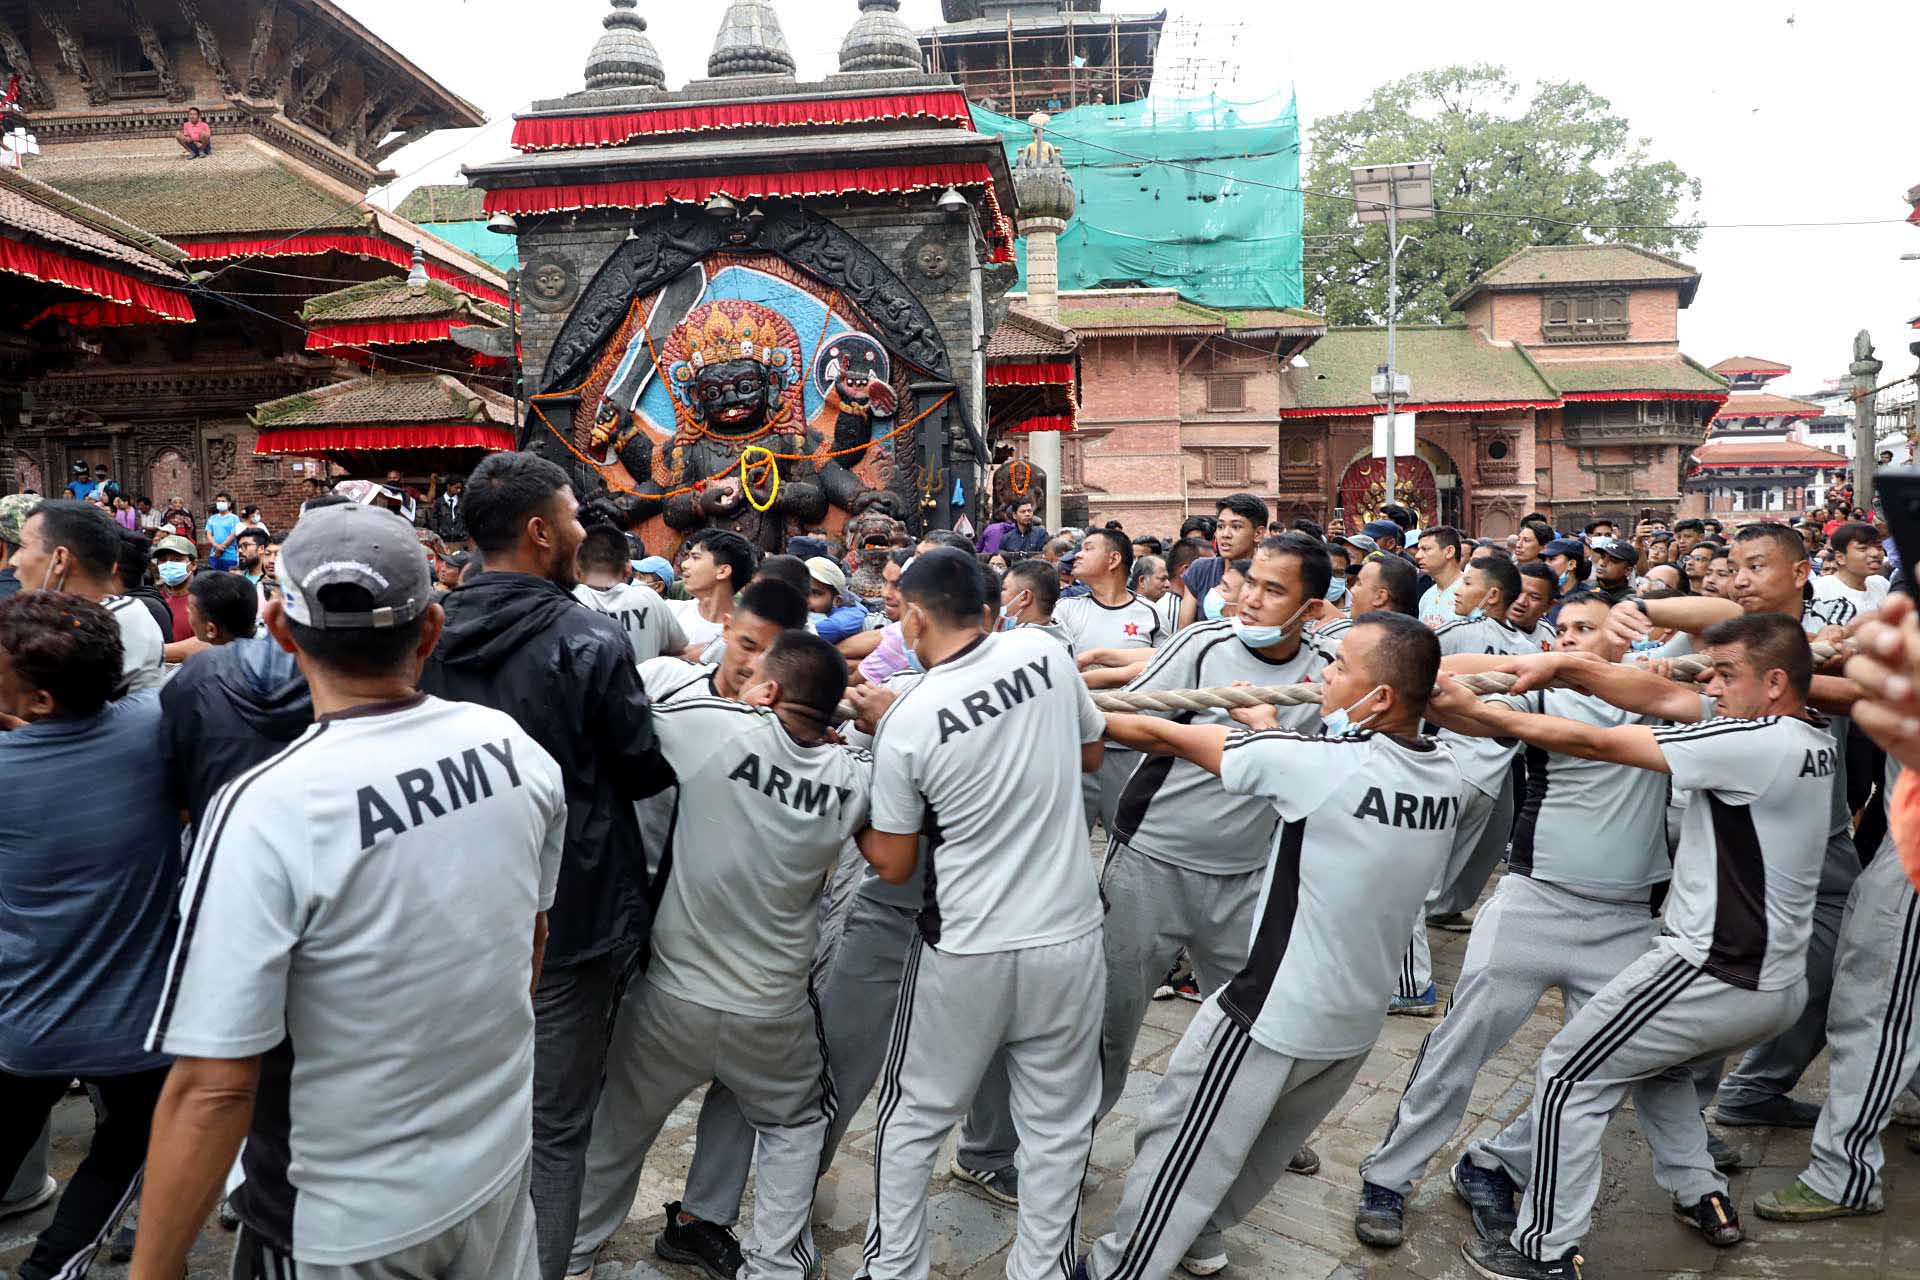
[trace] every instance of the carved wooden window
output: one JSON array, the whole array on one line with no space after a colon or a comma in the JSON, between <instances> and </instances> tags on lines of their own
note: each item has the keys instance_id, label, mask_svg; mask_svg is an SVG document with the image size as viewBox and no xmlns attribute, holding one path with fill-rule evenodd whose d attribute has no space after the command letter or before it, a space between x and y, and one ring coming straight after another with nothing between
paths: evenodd
<instances>
[{"instance_id":1,"label":"carved wooden window","mask_svg":"<svg viewBox=\"0 0 1920 1280\"><path fill-rule=\"evenodd\" d=\"M1061 463L1062 474L1061 481L1063 487L1084 488L1085 439L1068 434L1061 437L1062 448Z\"/></svg>"},{"instance_id":2,"label":"carved wooden window","mask_svg":"<svg viewBox=\"0 0 1920 1280\"><path fill-rule=\"evenodd\" d=\"M1543 337L1549 342L1568 342L1621 340L1629 337L1628 296L1625 292L1587 293L1547 296L1544 305Z\"/></svg>"},{"instance_id":3,"label":"carved wooden window","mask_svg":"<svg viewBox=\"0 0 1920 1280\"><path fill-rule=\"evenodd\" d=\"M1290 467L1311 467L1314 461L1312 443L1304 437L1295 437L1285 442L1283 455L1285 464Z\"/></svg>"},{"instance_id":4,"label":"carved wooden window","mask_svg":"<svg viewBox=\"0 0 1920 1280\"><path fill-rule=\"evenodd\" d=\"M1207 407L1209 411L1243 411L1246 407L1246 377L1242 375L1212 375L1207 378Z\"/></svg>"},{"instance_id":5,"label":"carved wooden window","mask_svg":"<svg viewBox=\"0 0 1920 1280\"><path fill-rule=\"evenodd\" d=\"M149 60L138 39L128 37L116 40L99 48L93 56L106 76L108 94L114 98L158 97L162 92L160 72Z\"/></svg>"},{"instance_id":6,"label":"carved wooden window","mask_svg":"<svg viewBox=\"0 0 1920 1280\"><path fill-rule=\"evenodd\" d=\"M1249 471L1247 454L1240 450L1216 450L1208 450L1205 456L1205 477L1207 485L1215 487L1240 487L1249 483L1248 476Z\"/></svg>"}]
</instances>

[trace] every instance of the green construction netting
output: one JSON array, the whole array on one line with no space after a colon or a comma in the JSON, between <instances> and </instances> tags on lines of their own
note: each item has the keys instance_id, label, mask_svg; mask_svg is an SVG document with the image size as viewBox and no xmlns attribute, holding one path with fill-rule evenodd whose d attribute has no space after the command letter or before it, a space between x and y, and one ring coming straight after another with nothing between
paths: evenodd
<instances>
[{"instance_id":1,"label":"green construction netting","mask_svg":"<svg viewBox=\"0 0 1920 1280\"><path fill-rule=\"evenodd\" d=\"M1192 301L1222 307L1299 307L1304 301L1299 130L1294 100L1288 94L1245 104L1206 99L1149 99L1116 106L1088 105L1054 114L1046 135L1059 147L1078 194L1078 212L1059 239L1061 288L1084 289L1124 283L1175 288ZM1001 137L1011 162L1032 137L1028 124L972 106L976 128ZM1024 245L1019 260L1024 282Z\"/></svg>"}]
</instances>

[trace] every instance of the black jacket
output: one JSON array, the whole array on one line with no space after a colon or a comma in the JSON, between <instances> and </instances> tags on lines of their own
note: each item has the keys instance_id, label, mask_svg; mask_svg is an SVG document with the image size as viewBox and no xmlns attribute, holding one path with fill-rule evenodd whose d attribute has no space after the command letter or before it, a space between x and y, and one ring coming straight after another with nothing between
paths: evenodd
<instances>
[{"instance_id":1,"label":"black jacket","mask_svg":"<svg viewBox=\"0 0 1920 1280\"><path fill-rule=\"evenodd\" d=\"M162 748L179 802L197 825L219 787L283 749L310 726L314 716L308 687L293 657L268 637L246 637L192 656L161 688ZM290 813L287 820L297 822L300 816Z\"/></svg>"},{"instance_id":2,"label":"black jacket","mask_svg":"<svg viewBox=\"0 0 1920 1280\"><path fill-rule=\"evenodd\" d=\"M650 708L619 624L579 604L565 589L541 577L489 571L439 599L449 620L422 674L421 689L442 698L491 706L508 714L557 761L566 784L567 832L555 902L549 914L548 966L578 963L623 947L645 945L650 923L645 860L632 801L662 789L670 777L655 751Z\"/></svg>"},{"instance_id":3,"label":"black jacket","mask_svg":"<svg viewBox=\"0 0 1920 1280\"><path fill-rule=\"evenodd\" d=\"M464 497L456 504L450 504L444 495L434 501L429 510L427 521L429 529L445 541L467 541L468 533L464 520Z\"/></svg>"}]
</instances>

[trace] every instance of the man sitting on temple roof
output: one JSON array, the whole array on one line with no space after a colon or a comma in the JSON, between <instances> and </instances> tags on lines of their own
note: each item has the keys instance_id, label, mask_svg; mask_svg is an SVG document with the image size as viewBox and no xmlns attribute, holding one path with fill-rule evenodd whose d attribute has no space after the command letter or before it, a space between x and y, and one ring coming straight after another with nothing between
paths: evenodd
<instances>
[{"instance_id":1,"label":"man sitting on temple roof","mask_svg":"<svg viewBox=\"0 0 1920 1280\"><path fill-rule=\"evenodd\" d=\"M211 155L213 150L210 125L205 122L199 107L188 107L186 119L175 139L182 146L188 159L204 158Z\"/></svg>"}]
</instances>

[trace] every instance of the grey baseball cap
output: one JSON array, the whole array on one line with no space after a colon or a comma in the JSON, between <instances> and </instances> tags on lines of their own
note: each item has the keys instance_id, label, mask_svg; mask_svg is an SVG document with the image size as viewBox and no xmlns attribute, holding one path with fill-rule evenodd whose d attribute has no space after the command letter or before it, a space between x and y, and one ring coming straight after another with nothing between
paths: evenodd
<instances>
[{"instance_id":1,"label":"grey baseball cap","mask_svg":"<svg viewBox=\"0 0 1920 1280\"><path fill-rule=\"evenodd\" d=\"M434 600L425 552L412 525L390 509L342 503L303 513L282 548L277 566L287 614L294 621L320 630L379 629L406 625L421 615ZM347 612L328 610L317 597L323 588L345 584L362 588L371 596L371 610Z\"/></svg>"}]
</instances>

